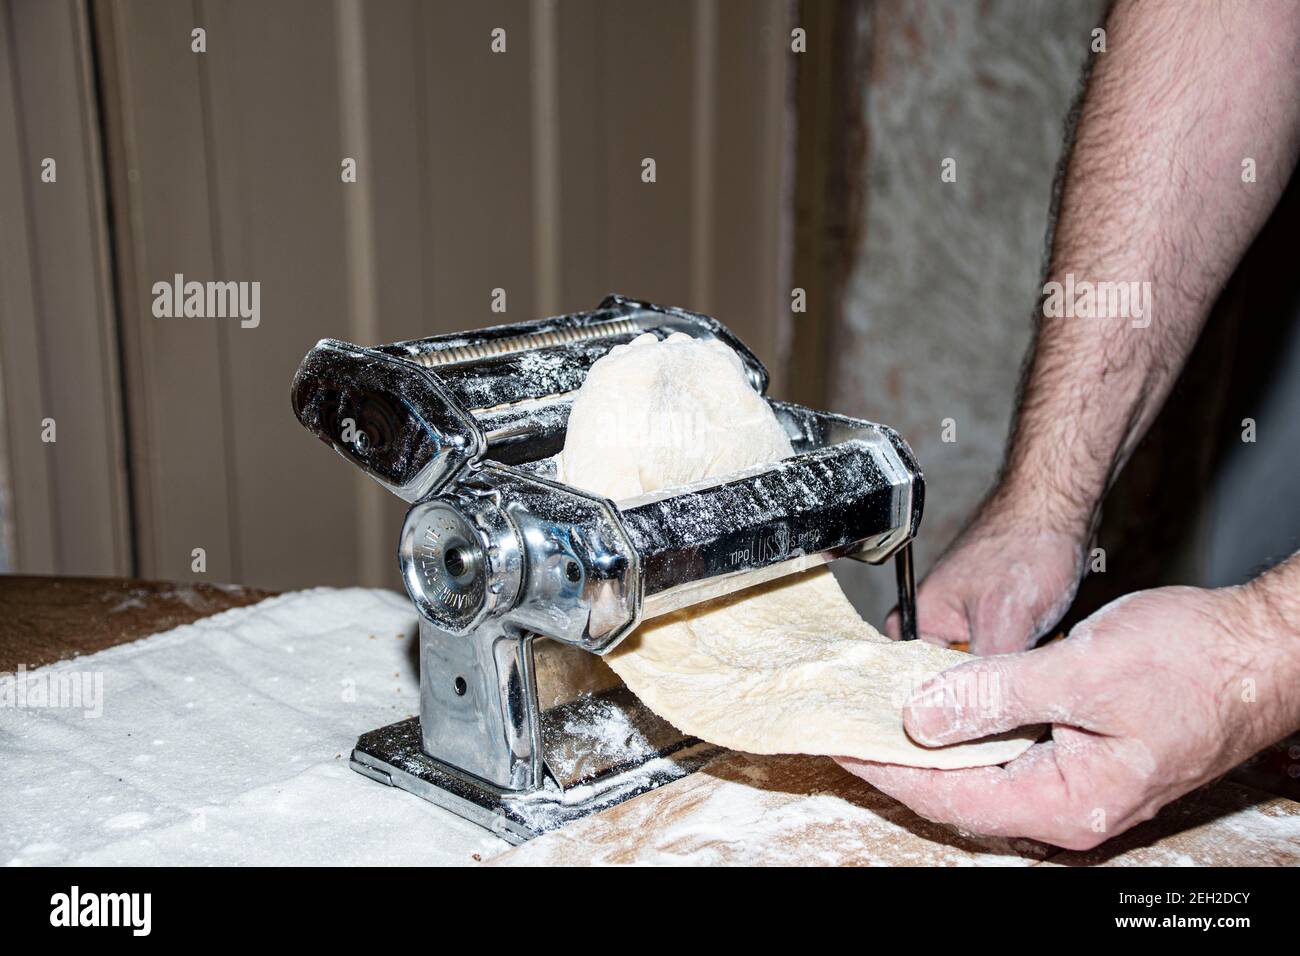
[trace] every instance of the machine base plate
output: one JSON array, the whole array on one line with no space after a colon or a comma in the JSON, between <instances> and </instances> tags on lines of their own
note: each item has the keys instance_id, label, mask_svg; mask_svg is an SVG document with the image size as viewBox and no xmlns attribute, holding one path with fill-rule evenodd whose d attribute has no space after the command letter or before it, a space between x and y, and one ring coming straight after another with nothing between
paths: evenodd
<instances>
[{"instance_id":1,"label":"machine base plate","mask_svg":"<svg viewBox=\"0 0 1300 956\"><path fill-rule=\"evenodd\" d=\"M489 830L515 845L680 778L696 770L720 752L718 747L696 741L667 754L656 753L635 766L627 766L564 790L548 775L543 789L530 792L505 791L464 774L428 756L422 749L419 719L413 717L361 735L351 756L351 768L384 784L404 789Z\"/></svg>"}]
</instances>

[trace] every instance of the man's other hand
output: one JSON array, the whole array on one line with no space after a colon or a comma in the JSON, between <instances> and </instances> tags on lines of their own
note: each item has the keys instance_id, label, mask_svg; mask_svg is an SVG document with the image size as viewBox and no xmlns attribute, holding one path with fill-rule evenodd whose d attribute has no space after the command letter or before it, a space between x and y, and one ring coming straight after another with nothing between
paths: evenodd
<instances>
[{"instance_id":1,"label":"man's other hand","mask_svg":"<svg viewBox=\"0 0 1300 956\"><path fill-rule=\"evenodd\" d=\"M1058 622L1073 600L1084 571L1085 550L1081 537L1050 530L1042 523L992 500L939 561L917 589L917 617L919 638L938 645L968 644L971 652L980 656L1026 651ZM895 640L901 635L897 609L886 619L885 632Z\"/></svg>"},{"instance_id":2,"label":"man's other hand","mask_svg":"<svg viewBox=\"0 0 1300 956\"><path fill-rule=\"evenodd\" d=\"M925 817L981 834L1028 837L1071 849L1087 849L1153 815L1166 803L1209 781L1294 729L1296 651L1293 623L1278 615L1258 584L1212 591L1178 586L1141 592L1116 600L1074 628L1066 640L1035 650L966 663L941 674L918 690L904 710L904 726L915 740L929 746L947 745L1038 723L1052 724L1052 741L1037 744L1006 766L947 771L909 768L841 758L839 763ZM977 560L963 559L969 574L978 569ZM1033 630L1021 620L1019 633ZM972 687L986 699L973 699Z\"/></svg>"}]
</instances>

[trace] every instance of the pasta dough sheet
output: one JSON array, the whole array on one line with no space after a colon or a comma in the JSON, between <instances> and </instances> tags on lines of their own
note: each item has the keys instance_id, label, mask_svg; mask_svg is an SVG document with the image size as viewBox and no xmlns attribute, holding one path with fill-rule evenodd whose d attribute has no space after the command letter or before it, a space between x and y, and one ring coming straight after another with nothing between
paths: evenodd
<instances>
[{"instance_id":1,"label":"pasta dough sheet","mask_svg":"<svg viewBox=\"0 0 1300 956\"><path fill-rule=\"evenodd\" d=\"M941 748L924 747L913 742L903 729L901 708L922 681L968 658L967 654L918 642L892 643L859 617L828 570L821 567L646 622L605 659L609 665L649 707L683 731L719 745L753 753L799 753L838 756L932 768L959 768L1003 763L1026 751L1037 734L1032 730ZM778 460L793 453L788 439L765 400L749 385L737 356L723 344L677 334L661 342L649 333L615 349L594 364L573 405L558 471L562 480L618 501Z\"/></svg>"}]
</instances>

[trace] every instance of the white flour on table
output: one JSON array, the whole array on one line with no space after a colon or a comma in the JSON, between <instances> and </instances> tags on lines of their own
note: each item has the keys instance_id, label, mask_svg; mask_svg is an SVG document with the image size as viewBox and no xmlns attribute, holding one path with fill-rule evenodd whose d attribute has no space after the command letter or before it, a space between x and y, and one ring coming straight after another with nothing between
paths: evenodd
<instances>
[{"instance_id":1,"label":"white flour on table","mask_svg":"<svg viewBox=\"0 0 1300 956\"><path fill-rule=\"evenodd\" d=\"M49 685L51 677L91 674L102 676L102 717L65 707L0 707L0 760L6 768L5 792L0 800L0 865L89 864L471 864L508 846L469 822L398 789L383 786L347 768L348 755L359 734L418 713L416 616L408 600L388 591L314 589L225 612L147 639L27 672L22 679Z\"/></svg>"}]
</instances>

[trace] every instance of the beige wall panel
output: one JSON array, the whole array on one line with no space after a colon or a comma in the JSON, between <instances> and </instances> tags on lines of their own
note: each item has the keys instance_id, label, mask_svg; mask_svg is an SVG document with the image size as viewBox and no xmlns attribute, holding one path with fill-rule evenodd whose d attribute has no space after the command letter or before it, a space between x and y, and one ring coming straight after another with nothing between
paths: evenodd
<instances>
[{"instance_id":1,"label":"beige wall panel","mask_svg":"<svg viewBox=\"0 0 1300 956\"><path fill-rule=\"evenodd\" d=\"M67 574L124 574L131 570L116 332L108 264L108 246L97 118L85 10L77 3L58 0L47 3L13 3L12 23L18 42L14 67L20 83L26 149L24 178L29 198L27 228L30 236L41 352L39 366L46 413L57 422L57 441L40 447L51 458L50 491L56 503L53 543L57 571ZM43 157L56 160L57 181L37 184Z\"/></svg>"},{"instance_id":2,"label":"beige wall panel","mask_svg":"<svg viewBox=\"0 0 1300 956\"><path fill-rule=\"evenodd\" d=\"M41 372L41 342L37 312L37 298L27 194L34 173L22 132L22 108L18 85L16 39L11 30L11 5L8 0L0 5L0 384L3 388L3 410L6 428L3 460L5 485L2 515L6 523L7 562L11 568L37 573L53 572L56 567L56 509L52 483L53 457L41 439L41 421L48 413Z\"/></svg>"},{"instance_id":3,"label":"beige wall panel","mask_svg":"<svg viewBox=\"0 0 1300 956\"><path fill-rule=\"evenodd\" d=\"M431 54L419 29L419 1L361 5L364 26L361 40L365 146L368 156L365 177L370 209L377 341L387 342L432 335L428 283L432 226L426 213L434 185L428 178L424 114L429 95L425 85Z\"/></svg>"},{"instance_id":4,"label":"beige wall panel","mask_svg":"<svg viewBox=\"0 0 1300 956\"><path fill-rule=\"evenodd\" d=\"M600 81L604 125L606 281L614 290L655 301L692 307L691 205L693 168L692 127L694 13L689 2L637 3L601 3L603 19L600 39L605 64ZM642 159L649 157L656 161L656 183L641 182Z\"/></svg>"},{"instance_id":5,"label":"beige wall panel","mask_svg":"<svg viewBox=\"0 0 1300 956\"><path fill-rule=\"evenodd\" d=\"M567 0L557 6L557 86L560 162L559 174L560 212L557 240L559 244L559 310L567 312L593 308L609 292L623 291L638 295L634 290L617 288L608 271L606 200L606 140L610 132L605 109L604 73L618 57L606 48L604 24L608 3L598 0Z\"/></svg>"},{"instance_id":6,"label":"beige wall panel","mask_svg":"<svg viewBox=\"0 0 1300 956\"><path fill-rule=\"evenodd\" d=\"M561 128L561 293L564 310L588 308L611 290L712 312L729 324L766 360L778 384L784 363L780 285L787 57L785 5L779 2L641 5L582 1L559 4L559 116ZM657 183L640 182L640 163L647 155L657 160Z\"/></svg>"},{"instance_id":7,"label":"beige wall panel","mask_svg":"<svg viewBox=\"0 0 1300 956\"><path fill-rule=\"evenodd\" d=\"M427 96L427 185L429 192L430 258L426 265L426 303L432 308L426 333L462 330L535 318L534 298L530 14L527 3L494 1L471 4L420 4L424 42L424 68ZM507 290L507 313L491 312L493 288ZM506 53L493 53L490 47L492 29L506 30Z\"/></svg>"},{"instance_id":8,"label":"beige wall panel","mask_svg":"<svg viewBox=\"0 0 1300 956\"><path fill-rule=\"evenodd\" d=\"M729 0L718 5L714 52L715 128L712 138L709 200L712 204L708 269L708 310L725 322L764 360L773 378L772 393L781 394L790 321L789 287L782 247L786 175L785 104L790 54L786 7L782 2L753 3L746 0Z\"/></svg>"},{"instance_id":9,"label":"beige wall panel","mask_svg":"<svg viewBox=\"0 0 1300 956\"><path fill-rule=\"evenodd\" d=\"M217 277L212 239L209 146L205 129L200 56L190 50L190 32L198 22L190 5L162 0L134 0L130 3L102 4L96 7L111 84L108 90L118 230L119 275L126 368L140 572L145 577L192 579L191 551L201 547L207 552L206 580L232 580L236 575L231 498L226 469L228 459L227 380L222 371L219 324L213 320L153 317L151 285L179 273L203 281Z\"/></svg>"},{"instance_id":10,"label":"beige wall panel","mask_svg":"<svg viewBox=\"0 0 1300 956\"><path fill-rule=\"evenodd\" d=\"M356 338L349 305L344 206L340 162L347 153L340 142L338 60L333 6L305 0L245 1L203 4L208 30L207 72L216 209L217 273L220 278L261 282L261 322L257 328L242 328L236 320L216 320L226 352L225 386L229 411L228 468L234 503L230 516L236 549L236 575L242 583L277 588L302 585L304 560L315 584L347 584L357 580L356 476L298 424L289 405L288 386L303 355L320 337Z\"/></svg>"}]
</instances>

